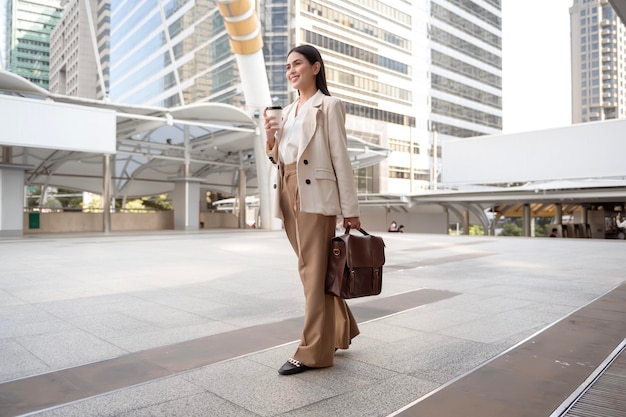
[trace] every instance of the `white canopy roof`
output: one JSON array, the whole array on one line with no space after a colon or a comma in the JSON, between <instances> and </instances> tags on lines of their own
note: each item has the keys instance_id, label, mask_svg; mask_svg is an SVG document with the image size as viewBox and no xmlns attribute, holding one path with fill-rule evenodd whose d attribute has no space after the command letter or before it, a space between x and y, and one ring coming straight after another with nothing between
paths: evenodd
<instances>
[{"instance_id":1,"label":"white canopy roof","mask_svg":"<svg viewBox=\"0 0 626 417\"><path fill-rule=\"evenodd\" d=\"M128 105L53 94L12 73L0 70L0 94L116 111L116 151L112 165L115 198L136 197L172 192L175 178L192 177L200 181L203 188L233 195L237 193L240 168L246 171L247 195L255 194L257 185L254 149L254 141L261 137L257 134L257 120L236 107L218 103L203 103L174 108L166 108ZM34 166L33 170L27 173L27 184L39 184L102 193L103 154L58 149L53 142L47 148L13 147L12 163ZM372 165L387 157L391 150L350 137L348 143L355 168ZM32 114L32 122L37 124L37 114ZM89 131L83 133L88 142ZM72 124L72 120L65 120L60 122ZM185 163L190 165L185 173Z\"/></svg>"}]
</instances>

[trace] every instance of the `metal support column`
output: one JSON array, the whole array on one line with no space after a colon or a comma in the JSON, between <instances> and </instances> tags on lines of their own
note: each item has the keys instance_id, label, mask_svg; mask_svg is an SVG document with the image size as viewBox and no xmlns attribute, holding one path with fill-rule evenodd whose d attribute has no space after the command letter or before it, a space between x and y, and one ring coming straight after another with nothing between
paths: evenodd
<instances>
[{"instance_id":1,"label":"metal support column","mask_svg":"<svg viewBox=\"0 0 626 417\"><path fill-rule=\"evenodd\" d=\"M185 124L183 129L184 133L183 141L184 139L184 156L183 177L187 178L191 176L191 170L190 172L191 162L190 137L190 126Z\"/></svg>"},{"instance_id":2,"label":"metal support column","mask_svg":"<svg viewBox=\"0 0 626 417\"><path fill-rule=\"evenodd\" d=\"M470 232L470 215L469 210L464 210L463 213L463 234L467 236L469 236Z\"/></svg>"},{"instance_id":3,"label":"metal support column","mask_svg":"<svg viewBox=\"0 0 626 417\"><path fill-rule=\"evenodd\" d=\"M104 233L111 233L111 185L112 181L111 168L111 155L106 153L103 157L103 187L102 198L103 220L103 229Z\"/></svg>"},{"instance_id":4,"label":"metal support column","mask_svg":"<svg viewBox=\"0 0 626 417\"><path fill-rule=\"evenodd\" d=\"M554 223L557 224L562 224L562 204L560 203L556 203L555 206L555 216Z\"/></svg>"},{"instance_id":5,"label":"metal support column","mask_svg":"<svg viewBox=\"0 0 626 417\"><path fill-rule=\"evenodd\" d=\"M239 171L238 197L238 208L239 206L238 221L239 229L245 229L246 227L246 173L242 167Z\"/></svg>"},{"instance_id":6,"label":"metal support column","mask_svg":"<svg viewBox=\"0 0 626 417\"><path fill-rule=\"evenodd\" d=\"M432 132L433 151L432 149L433 157L432 163L431 180L431 189L436 191L438 184L438 174L437 170L438 154L437 132L436 130ZM411 171L411 177L414 175ZM411 151L411 156L412 154L412 148Z\"/></svg>"},{"instance_id":7,"label":"metal support column","mask_svg":"<svg viewBox=\"0 0 626 417\"><path fill-rule=\"evenodd\" d=\"M525 237L530 237L531 235L531 220L532 222L530 206L529 204L524 204L523 209L523 232Z\"/></svg>"},{"instance_id":8,"label":"metal support column","mask_svg":"<svg viewBox=\"0 0 626 417\"><path fill-rule=\"evenodd\" d=\"M200 223L199 215L200 205L200 183L204 180L192 176L191 168L190 137L190 129L188 125L184 125L184 164L182 167L182 176L169 178L175 183L174 190L172 194L172 201L174 208L174 228L177 230L198 230Z\"/></svg>"}]
</instances>

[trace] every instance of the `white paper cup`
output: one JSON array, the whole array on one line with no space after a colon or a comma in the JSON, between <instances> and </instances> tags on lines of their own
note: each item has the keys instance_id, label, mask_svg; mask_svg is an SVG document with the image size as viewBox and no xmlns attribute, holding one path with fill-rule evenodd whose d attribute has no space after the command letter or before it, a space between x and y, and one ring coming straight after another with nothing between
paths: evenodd
<instances>
[{"instance_id":1,"label":"white paper cup","mask_svg":"<svg viewBox=\"0 0 626 417\"><path fill-rule=\"evenodd\" d=\"M280 106L272 106L267 108L266 112L267 116L274 116L275 118L272 124L279 125L281 120L282 114L282 107Z\"/></svg>"}]
</instances>

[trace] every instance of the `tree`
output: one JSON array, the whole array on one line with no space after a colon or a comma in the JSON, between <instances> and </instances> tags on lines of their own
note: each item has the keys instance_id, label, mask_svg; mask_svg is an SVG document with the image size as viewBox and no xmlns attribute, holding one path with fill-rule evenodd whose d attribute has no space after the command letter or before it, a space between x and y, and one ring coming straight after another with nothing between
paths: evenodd
<instances>
[{"instance_id":1,"label":"tree","mask_svg":"<svg viewBox=\"0 0 626 417\"><path fill-rule=\"evenodd\" d=\"M161 211L168 211L173 209L171 202L167 199L168 195L166 194L162 194L156 196L148 197L144 197L141 199L144 207L153 209Z\"/></svg>"},{"instance_id":2,"label":"tree","mask_svg":"<svg viewBox=\"0 0 626 417\"><path fill-rule=\"evenodd\" d=\"M53 197L49 197L46 201L44 205L44 207L46 207L52 209L62 209L63 207L62 203L57 198Z\"/></svg>"},{"instance_id":3,"label":"tree","mask_svg":"<svg viewBox=\"0 0 626 417\"><path fill-rule=\"evenodd\" d=\"M522 234L522 228L516 224L511 222L508 222L503 225L502 231L500 232L500 236L521 236Z\"/></svg>"},{"instance_id":4,"label":"tree","mask_svg":"<svg viewBox=\"0 0 626 417\"><path fill-rule=\"evenodd\" d=\"M75 209L82 210L82 205L83 199L82 192L74 190L66 189L58 188L55 194L60 194L65 196L53 195L61 204L64 209Z\"/></svg>"},{"instance_id":5,"label":"tree","mask_svg":"<svg viewBox=\"0 0 626 417\"><path fill-rule=\"evenodd\" d=\"M484 226L480 225L472 225L471 227L470 225L469 234L471 236L484 236Z\"/></svg>"},{"instance_id":6,"label":"tree","mask_svg":"<svg viewBox=\"0 0 626 417\"><path fill-rule=\"evenodd\" d=\"M535 237L545 237L549 235L550 228L549 227L551 223L552 225L553 218L551 217L538 217L540 218L536 218L535 225Z\"/></svg>"}]
</instances>

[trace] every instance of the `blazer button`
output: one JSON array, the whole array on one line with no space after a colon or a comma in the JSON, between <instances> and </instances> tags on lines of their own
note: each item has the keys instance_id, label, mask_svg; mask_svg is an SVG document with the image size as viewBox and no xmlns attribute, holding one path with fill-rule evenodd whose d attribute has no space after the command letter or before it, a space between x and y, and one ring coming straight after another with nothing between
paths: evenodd
<instances>
[{"instance_id":1,"label":"blazer button","mask_svg":"<svg viewBox=\"0 0 626 417\"><path fill-rule=\"evenodd\" d=\"M306 179L305 182L308 186L309 185L311 184L311 180L310 179Z\"/></svg>"},{"instance_id":2,"label":"blazer button","mask_svg":"<svg viewBox=\"0 0 626 417\"><path fill-rule=\"evenodd\" d=\"M304 159L306 160L303 161L304 165L308 165L309 161L308 163L308 160Z\"/></svg>"},{"instance_id":3,"label":"blazer button","mask_svg":"<svg viewBox=\"0 0 626 417\"><path fill-rule=\"evenodd\" d=\"M275 190L277 188L277 184L274 184L273 187Z\"/></svg>"}]
</instances>

